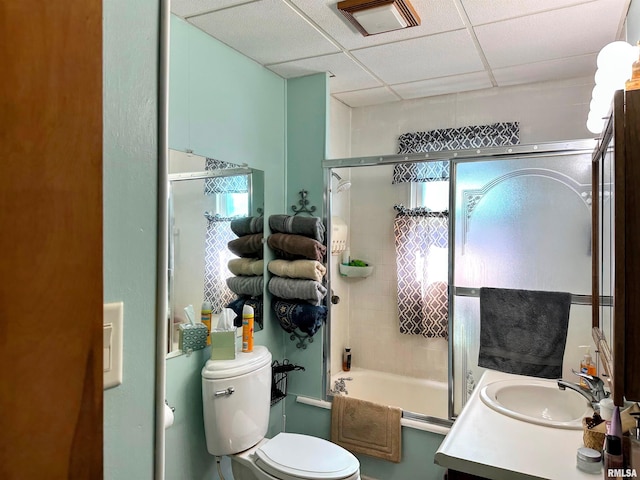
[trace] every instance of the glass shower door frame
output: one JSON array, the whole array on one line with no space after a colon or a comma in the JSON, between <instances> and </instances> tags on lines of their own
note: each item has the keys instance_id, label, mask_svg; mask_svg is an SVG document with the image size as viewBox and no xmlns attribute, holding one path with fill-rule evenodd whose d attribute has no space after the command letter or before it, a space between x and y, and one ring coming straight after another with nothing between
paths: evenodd
<instances>
[{"instance_id":1,"label":"glass shower door frame","mask_svg":"<svg viewBox=\"0 0 640 480\"><path fill-rule=\"evenodd\" d=\"M454 344L453 339L455 322L454 301L456 290L454 283L455 262L456 206L455 195L457 184L457 166L462 163L495 160L508 160L582 154L591 154L597 142L593 139L520 145L459 150L449 150L425 153L355 157L323 160L322 166L325 170L325 184L330 185L331 168L354 168L367 166L450 160L449 201L449 290L448 294L449 304L448 379L448 413L450 421L456 418L454 401L455 395L454 372ZM326 377L329 373L331 364L330 339L331 310L329 307L328 326L324 329L323 344L324 375L323 384L324 400L328 399L328 381ZM326 193L325 198L324 212L331 212L330 205L331 194ZM590 304L590 295L583 298L573 298L577 303ZM466 296L475 294L477 292L460 290L458 291ZM331 266L329 261L327 278L331 278ZM328 229L329 238L330 242L330 229ZM328 289L332 288L329 281Z\"/></svg>"}]
</instances>

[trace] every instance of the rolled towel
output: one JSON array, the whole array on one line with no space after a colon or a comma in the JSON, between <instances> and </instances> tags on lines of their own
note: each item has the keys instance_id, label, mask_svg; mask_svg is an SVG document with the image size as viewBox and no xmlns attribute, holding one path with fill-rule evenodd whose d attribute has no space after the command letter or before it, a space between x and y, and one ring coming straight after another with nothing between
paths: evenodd
<instances>
[{"instance_id":1,"label":"rolled towel","mask_svg":"<svg viewBox=\"0 0 640 480\"><path fill-rule=\"evenodd\" d=\"M264 291L264 278L261 276L237 276L235 277L229 277L226 281L227 285L231 291L238 295L257 296L262 295Z\"/></svg>"},{"instance_id":2,"label":"rolled towel","mask_svg":"<svg viewBox=\"0 0 640 480\"><path fill-rule=\"evenodd\" d=\"M296 278L301 279L309 279L321 282L326 272L326 267L321 263L315 260L289 260L278 259L268 262L268 268L271 273L280 277Z\"/></svg>"},{"instance_id":3,"label":"rolled towel","mask_svg":"<svg viewBox=\"0 0 640 480\"><path fill-rule=\"evenodd\" d=\"M228 304L227 307L233 310L236 315L234 322L234 327L242 327L242 312L245 305L251 306L254 310L254 320L259 326L261 331L263 327L263 295L254 297L244 296L240 296Z\"/></svg>"},{"instance_id":4,"label":"rolled towel","mask_svg":"<svg viewBox=\"0 0 640 480\"><path fill-rule=\"evenodd\" d=\"M277 298L273 298L272 305L273 310L282 328L288 332L293 332L296 328L310 336L314 335L326 319L327 313L327 307L323 305L321 306L315 306L299 302L293 302Z\"/></svg>"},{"instance_id":5,"label":"rolled towel","mask_svg":"<svg viewBox=\"0 0 640 480\"><path fill-rule=\"evenodd\" d=\"M328 290L320 283L312 280L294 279L289 279L275 276L271 278L268 284L269 291L275 296L285 299L296 299L303 300L313 305L320 305Z\"/></svg>"},{"instance_id":6,"label":"rolled towel","mask_svg":"<svg viewBox=\"0 0 640 480\"><path fill-rule=\"evenodd\" d=\"M264 260L251 258L233 258L228 263L228 268L231 273L238 276L250 276L263 275L264 269Z\"/></svg>"},{"instance_id":7,"label":"rolled towel","mask_svg":"<svg viewBox=\"0 0 640 480\"><path fill-rule=\"evenodd\" d=\"M294 234L306 236L314 239L323 244L325 235L325 227L320 218L314 217L294 216L279 214L269 216L269 226L273 232Z\"/></svg>"},{"instance_id":8,"label":"rolled towel","mask_svg":"<svg viewBox=\"0 0 640 480\"><path fill-rule=\"evenodd\" d=\"M230 226L231 230L239 237L263 232L264 224L264 217L260 216L261 217L244 217L232 220Z\"/></svg>"},{"instance_id":9,"label":"rolled towel","mask_svg":"<svg viewBox=\"0 0 640 480\"><path fill-rule=\"evenodd\" d=\"M267 242L269 246L275 253L278 257L289 260L304 259L316 260L322 262L326 250L326 246L314 239L299 235L279 233L269 235Z\"/></svg>"},{"instance_id":10,"label":"rolled towel","mask_svg":"<svg viewBox=\"0 0 640 480\"><path fill-rule=\"evenodd\" d=\"M259 258L263 258L263 234L252 234L250 235L246 235L228 242L228 249L234 254L240 257Z\"/></svg>"}]
</instances>

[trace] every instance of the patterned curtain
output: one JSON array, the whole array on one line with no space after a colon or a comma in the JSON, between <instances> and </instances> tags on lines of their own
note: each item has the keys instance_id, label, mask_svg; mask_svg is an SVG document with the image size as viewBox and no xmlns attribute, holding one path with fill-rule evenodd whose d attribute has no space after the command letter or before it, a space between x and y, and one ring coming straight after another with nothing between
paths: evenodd
<instances>
[{"instance_id":1,"label":"patterned curtain","mask_svg":"<svg viewBox=\"0 0 640 480\"><path fill-rule=\"evenodd\" d=\"M398 154L429 152L434 151L492 147L519 144L519 122L502 122L493 124L476 126L468 126L456 128L438 129L425 132L418 132L402 134L399 138L399 145Z\"/></svg>"},{"instance_id":2,"label":"patterned curtain","mask_svg":"<svg viewBox=\"0 0 640 480\"><path fill-rule=\"evenodd\" d=\"M447 290L448 270L448 214L443 212L431 212L422 208L410 210L402 209L395 217L394 228L398 285L398 312L401 333L419 335L432 338L448 338L448 294Z\"/></svg>"},{"instance_id":3,"label":"patterned curtain","mask_svg":"<svg viewBox=\"0 0 640 480\"><path fill-rule=\"evenodd\" d=\"M474 148L503 146L519 144L519 122L503 122L487 125L462 127L458 128L439 129L423 132L406 133L399 136L398 154L422 153L445 150L456 150ZM449 161L433 161L431 162L401 163L394 165L393 183L443 181L449 180Z\"/></svg>"},{"instance_id":4,"label":"patterned curtain","mask_svg":"<svg viewBox=\"0 0 640 480\"><path fill-rule=\"evenodd\" d=\"M229 260L236 257L227 249L228 242L237 238L230 228L232 217L223 217L219 214L211 215L207 213L207 229L205 239L205 266L204 289L204 300L212 303L212 313L219 314L236 296L227 286L226 279L233 276L228 267ZM243 193L248 192L248 175L234 175L227 177L214 177L205 179L204 195L212 195L230 193ZM238 165L206 157L205 166L206 171L237 168Z\"/></svg>"},{"instance_id":5,"label":"patterned curtain","mask_svg":"<svg viewBox=\"0 0 640 480\"><path fill-rule=\"evenodd\" d=\"M228 242L236 238L230 227L232 218L216 215L207 217L207 228L205 242L205 267L204 290L204 300L212 303L212 313L216 314L221 313L226 306L235 298L235 294L227 286L226 279L233 276L228 267L228 261L235 257L227 247Z\"/></svg>"},{"instance_id":6,"label":"patterned curtain","mask_svg":"<svg viewBox=\"0 0 640 480\"><path fill-rule=\"evenodd\" d=\"M227 177L214 177L205 179L205 195L210 195L218 193L244 193L248 191L248 175L234 175ZM205 167L206 171L213 170L217 170L234 168L238 168L238 165L210 158L206 158Z\"/></svg>"}]
</instances>

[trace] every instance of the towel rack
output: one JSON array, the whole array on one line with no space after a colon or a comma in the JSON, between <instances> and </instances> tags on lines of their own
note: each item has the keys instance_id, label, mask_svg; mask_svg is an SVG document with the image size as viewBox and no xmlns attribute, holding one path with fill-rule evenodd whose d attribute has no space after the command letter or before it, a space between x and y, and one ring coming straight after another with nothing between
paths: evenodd
<instances>
[{"instance_id":1,"label":"towel rack","mask_svg":"<svg viewBox=\"0 0 640 480\"><path fill-rule=\"evenodd\" d=\"M294 213L294 215L298 215L300 213L307 213L313 216L313 212L316 210L316 206L311 206L310 208L306 208L310 201L307 198L308 192L305 190L301 190L299 193L300 199L298 203L302 207L297 207L294 205L291 206L291 208Z\"/></svg>"},{"instance_id":2,"label":"towel rack","mask_svg":"<svg viewBox=\"0 0 640 480\"><path fill-rule=\"evenodd\" d=\"M453 287L453 292L455 296L472 297L479 297L480 293L480 288L462 287ZM592 305L592 299L591 295L571 294L571 304L580 305ZM600 305L607 306L612 306L612 296L600 296Z\"/></svg>"}]
</instances>

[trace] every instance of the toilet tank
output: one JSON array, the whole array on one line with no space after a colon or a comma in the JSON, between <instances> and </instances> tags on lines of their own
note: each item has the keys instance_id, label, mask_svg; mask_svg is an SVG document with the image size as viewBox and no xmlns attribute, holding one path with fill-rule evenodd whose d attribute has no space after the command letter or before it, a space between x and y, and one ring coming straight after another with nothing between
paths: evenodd
<instances>
[{"instance_id":1,"label":"toilet tank","mask_svg":"<svg viewBox=\"0 0 640 480\"><path fill-rule=\"evenodd\" d=\"M202 370L203 416L207 447L210 454L218 456L234 454L246 450L259 442L267 432L270 409L271 375L271 354L265 346L255 346L252 353L238 352L235 360L208 360Z\"/></svg>"}]
</instances>

